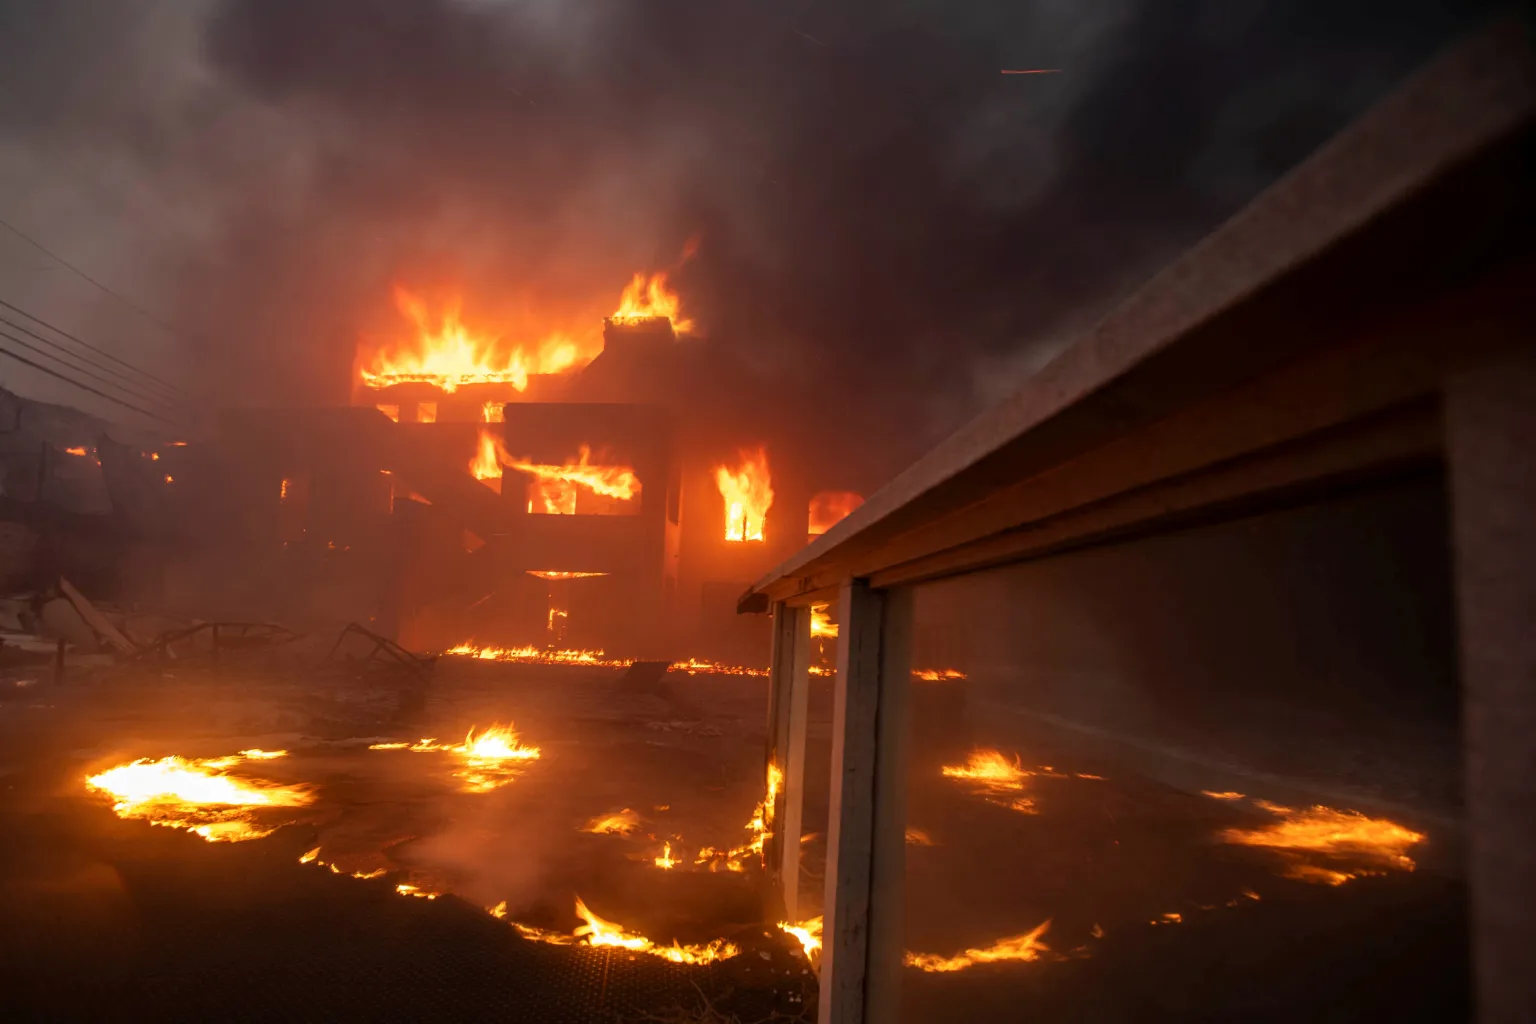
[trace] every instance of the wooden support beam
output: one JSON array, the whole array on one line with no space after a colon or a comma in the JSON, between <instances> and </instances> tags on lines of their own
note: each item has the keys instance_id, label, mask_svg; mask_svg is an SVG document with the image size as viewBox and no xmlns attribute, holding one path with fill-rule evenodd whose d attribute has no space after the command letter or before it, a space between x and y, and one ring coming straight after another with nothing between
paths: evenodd
<instances>
[{"instance_id":1,"label":"wooden support beam","mask_svg":"<svg viewBox=\"0 0 1536 1024\"><path fill-rule=\"evenodd\" d=\"M1529 913L1536 899L1536 747L1536 541L1536 352L1528 347L1517 355L1497 360L1452 381L1446 395L1447 453L1450 477L1465 741L1465 790L1470 851L1471 931L1477 1019L1485 1024L1508 1024L1529 1019L1536 1002L1536 919Z\"/></svg>"},{"instance_id":2,"label":"wooden support beam","mask_svg":"<svg viewBox=\"0 0 1536 1024\"><path fill-rule=\"evenodd\" d=\"M873 591L864 581L850 580L841 587L838 618L840 629L835 690L823 943L818 1020L825 1024L858 1024L895 1019L900 965L901 891L904 862L904 785L907 700L910 684L910 593Z\"/></svg>"},{"instance_id":3,"label":"wooden support beam","mask_svg":"<svg viewBox=\"0 0 1536 1024\"><path fill-rule=\"evenodd\" d=\"M771 830L764 847L765 864L771 881L776 885L780 906L771 907L771 913L782 913L787 921L797 921L800 839L805 781L805 763L810 647L810 608L792 607L780 602L774 605L773 653L770 676L770 722L768 764L778 766L783 778L769 821Z\"/></svg>"}]
</instances>

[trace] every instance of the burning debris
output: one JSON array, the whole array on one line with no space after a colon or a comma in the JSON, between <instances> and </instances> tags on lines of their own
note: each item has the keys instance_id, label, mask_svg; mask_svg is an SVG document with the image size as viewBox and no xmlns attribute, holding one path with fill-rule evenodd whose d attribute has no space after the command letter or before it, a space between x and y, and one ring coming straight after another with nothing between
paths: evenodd
<instances>
[{"instance_id":1,"label":"burning debris","mask_svg":"<svg viewBox=\"0 0 1536 1024\"><path fill-rule=\"evenodd\" d=\"M615 834L626 835L641 832L641 822L636 812L629 808L625 808L621 811L597 817L588 822L581 830L589 833L609 835Z\"/></svg>"},{"instance_id":2,"label":"burning debris","mask_svg":"<svg viewBox=\"0 0 1536 1024\"><path fill-rule=\"evenodd\" d=\"M119 818L147 820L150 824L188 830L211 842L236 842L262 838L293 819L273 822L263 812L274 809L308 806L315 798L311 788L237 777L228 770L247 761L265 761L286 756L286 752L253 749L218 758L190 759L172 755L158 760L142 759L119 765L86 779L87 787L115 798L112 810Z\"/></svg>"},{"instance_id":3,"label":"burning debris","mask_svg":"<svg viewBox=\"0 0 1536 1024\"><path fill-rule=\"evenodd\" d=\"M964 970L975 965L1008 961L1035 961L1050 950L1041 940L1052 922L1047 920L1030 931L1002 939L986 947L969 948L961 953L948 957L937 954L906 952L903 962L907 965L926 972L946 973Z\"/></svg>"},{"instance_id":4,"label":"burning debris","mask_svg":"<svg viewBox=\"0 0 1536 1024\"><path fill-rule=\"evenodd\" d=\"M1405 851L1424 840L1425 836L1388 820L1370 818L1357 812L1318 806L1298 810L1255 799L1252 805L1280 819L1274 823L1256 828L1231 828L1219 833L1229 843L1271 849L1286 859L1285 877L1336 886L1362 876L1384 874L1390 870L1413 872L1417 864ZM1221 799L1231 799L1231 794L1206 794Z\"/></svg>"},{"instance_id":5,"label":"burning debris","mask_svg":"<svg viewBox=\"0 0 1536 1024\"><path fill-rule=\"evenodd\" d=\"M964 765L942 767L942 775L971 783L976 791L990 802L1024 813L1035 813L1033 799L1020 795L1025 787L1025 779L1035 773L1022 768L1017 754L1011 761L998 750L973 751Z\"/></svg>"},{"instance_id":6,"label":"burning debris","mask_svg":"<svg viewBox=\"0 0 1536 1024\"><path fill-rule=\"evenodd\" d=\"M739 955L740 947L722 938L705 944L683 945L675 941L670 945L661 945L646 937L630 932L620 925L603 919L590 910L578 895L575 901L575 913L584 922L569 935L513 922L512 926L520 935L529 940L559 945L581 944L598 947L615 947L659 957L678 964L703 965Z\"/></svg>"},{"instance_id":7,"label":"burning debris","mask_svg":"<svg viewBox=\"0 0 1536 1024\"><path fill-rule=\"evenodd\" d=\"M483 793L496 789L509 783L521 774L527 762L541 757L540 748L522 745L512 723L505 725L493 724L477 736L474 728L470 729L464 742L456 744L441 744L429 738L410 744L402 742L389 742L370 745L370 750L405 750L416 753L443 752L454 754L462 766L452 774L462 780L465 792Z\"/></svg>"}]
</instances>

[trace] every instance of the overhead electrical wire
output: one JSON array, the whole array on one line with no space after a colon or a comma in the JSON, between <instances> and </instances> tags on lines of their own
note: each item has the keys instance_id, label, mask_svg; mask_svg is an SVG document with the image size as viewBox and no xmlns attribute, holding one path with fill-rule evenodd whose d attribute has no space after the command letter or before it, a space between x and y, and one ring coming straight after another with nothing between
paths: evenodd
<instances>
[{"instance_id":1,"label":"overhead electrical wire","mask_svg":"<svg viewBox=\"0 0 1536 1024\"><path fill-rule=\"evenodd\" d=\"M101 365L68 350L31 330L4 317L0 317L0 323L19 331L85 364L81 366L66 360L60 356L14 337L13 341L36 353L109 386L116 387L136 398L163 405L177 406L181 403L172 398L150 392L134 381ZM87 367L98 369L114 376L115 380L92 372Z\"/></svg>"},{"instance_id":2,"label":"overhead electrical wire","mask_svg":"<svg viewBox=\"0 0 1536 1024\"><path fill-rule=\"evenodd\" d=\"M28 319L90 351L146 379L146 385L151 382L171 396L186 398L191 398L185 391L154 374L144 370L125 360L92 344L36 315L1 298L0 307L10 310ZM35 333L12 323L11 325L24 330L36 337ZM50 342L64 351L69 351L55 342Z\"/></svg>"},{"instance_id":3,"label":"overhead electrical wire","mask_svg":"<svg viewBox=\"0 0 1536 1024\"><path fill-rule=\"evenodd\" d=\"M0 345L0 354L72 385L82 390L145 416L181 428L181 423L149 410L145 409L79 381L65 374L27 358ZM0 338L6 338L14 342L25 343L1 330Z\"/></svg>"},{"instance_id":4,"label":"overhead electrical wire","mask_svg":"<svg viewBox=\"0 0 1536 1024\"><path fill-rule=\"evenodd\" d=\"M186 345L187 340L174 328L135 302L104 284L5 220L0 219L0 226L34 247L100 290L116 299L177 340Z\"/></svg>"}]
</instances>

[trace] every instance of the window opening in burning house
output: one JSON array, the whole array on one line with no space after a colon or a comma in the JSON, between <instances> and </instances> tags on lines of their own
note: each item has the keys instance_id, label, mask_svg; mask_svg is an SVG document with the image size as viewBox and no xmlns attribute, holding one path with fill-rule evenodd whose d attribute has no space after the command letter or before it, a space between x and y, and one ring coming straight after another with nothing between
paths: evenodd
<instances>
[{"instance_id":1,"label":"window opening in burning house","mask_svg":"<svg viewBox=\"0 0 1536 1024\"><path fill-rule=\"evenodd\" d=\"M1314 1020L1322 1006L1339 1019L1466 1019L1468 982L1459 767L1461 752L1444 509L1438 481L1424 479L1294 509L916 586L907 765L902 1017L909 1024L956 1020L1083 1019L1086 991L1096 1020L1183 1019L1193 1006L1208 1020Z\"/></svg>"},{"instance_id":2,"label":"window opening in burning house","mask_svg":"<svg viewBox=\"0 0 1536 1024\"><path fill-rule=\"evenodd\" d=\"M435 401L423 401L417 403L417 423L430 424L437 422L438 408L438 403Z\"/></svg>"},{"instance_id":3,"label":"window opening in burning house","mask_svg":"<svg viewBox=\"0 0 1536 1024\"><path fill-rule=\"evenodd\" d=\"M856 491L819 491L810 500L808 511L808 535L812 538L823 534L865 502L863 496Z\"/></svg>"},{"instance_id":4,"label":"window opening in burning house","mask_svg":"<svg viewBox=\"0 0 1536 1024\"><path fill-rule=\"evenodd\" d=\"M376 405L377 410L384 414L390 420L398 423L400 418L400 405L392 403L385 403Z\"/></svg>"},{"instance_id":5,"label":"window opening in burning house","mask_svg":"<svg viewBox=\"0 0 1536 1024\"><path fill-rule=\"evenodd\" d=\"M724 508L724 537L726 541L740 543L765 541L766 516L774 501L770 469L766 447L761 445L751 449L739 449L735 465L722 464L715 467L715 478Z\"/></svg>"}]
</instances>

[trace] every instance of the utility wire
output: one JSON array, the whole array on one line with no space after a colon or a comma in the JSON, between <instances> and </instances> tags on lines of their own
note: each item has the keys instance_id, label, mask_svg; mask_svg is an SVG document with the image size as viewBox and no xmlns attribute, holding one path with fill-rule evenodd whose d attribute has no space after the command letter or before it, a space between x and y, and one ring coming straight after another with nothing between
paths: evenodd
<instances>
[{"instance_id":1,"label":"utility wire","mask_svg":"<svg viewBox=\"0 0 1536 1024\"><path fill-rule=\"evenodd\" d=\"M182 424L151 411L144 409L85 384L53 369L33 361L10 350L0 346L0 355L7 356L19 362L95 395L145 416L180 428ZM0 337L15 341L19 340L0 330Z\"/></svg>"},{"instance_id":2,"label":"utility wire","mask_svg":"<svg viewBox=\"0 0 1536 1024\"><path fill-rule=\"evenodd\" d=\"M114 362L156 384L171 395L182 397L190 397L178 387L149 372L142 369L62 329L30 312L0 298L0 306L15 312L94 353Z\"/></svg>"},{"instance_id":3,"label":"utility wire","mask_svg":"<svg viewBox=\"0 0 1536 1024\"><path fill-rule=\"evenodd\" d=\"M185 345L188 341L174 328L141 306L96 279L19 229L0 218L0 226L4 228L67 268L92 285L126 305Z\"/></svg>"},{"instance_id":4,"label":"utility wire","mask_svg":"<svg viewBox=\"0 0 1536 1024\"><path fill-rule=\"evenodd\" d=\"M57 355L18 339L13 340L38 354L62 364L70 369L84 374L104 384L115 387L136 397L153 403L175 405L181 404L162 396L143 390L141 385L107 368L75 354L27 328L1 316L0 322L62 352L86 364L82 366L69 362ZM113 375L118 379L112 380L92 372L86 367L92 367Z\"/></svg>"}]
</instances>

